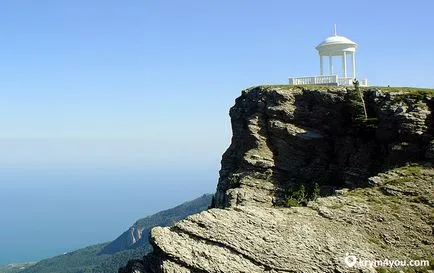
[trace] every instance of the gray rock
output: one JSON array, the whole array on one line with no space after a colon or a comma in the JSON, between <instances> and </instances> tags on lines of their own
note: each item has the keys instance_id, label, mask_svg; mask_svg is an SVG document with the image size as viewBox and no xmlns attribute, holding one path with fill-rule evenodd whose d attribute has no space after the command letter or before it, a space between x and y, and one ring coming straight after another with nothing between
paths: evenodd
<instances>
[{"instance_id":1,"label":"gray rock","mask_svg":"<svg viewBox=\"0 0 434 273\"><path fill-rule=\"evenodd\" d=\"M362 128L355 126L348 116L346 98L347 90L336 87L301 88L297 87L256 87L243 92L230 111L233 133L232 143L223 156L219 182L217 188L215 207L222 208L255 202L265 202L264 206L270 206L286 197L284 193L302 183L310 187L315 183L320 183L323 189L331 189L331 194L336 187L351 188L368 185L368 178L377 171L432 156L431 149L426 150L431 128L429 122L431 111L426 102L419 101L403 92L385 93L374 89L366 91L366 102L368 106L368 113L378 119L378 128ZM229 183L234 175L254 177L254 186L250 187L250 183ZM260 174L267 171L273 174L267 179L263 179Z\"/></svg>"},{"instance_id":2,"label":"gray rock","mask_svg":"<svg viewBox=\"0 0 434 273\"><path fill-rule=\"evenodd\" d=\"M434 205L434 169L425 159L434 159L434 152L432 112L426 101L403 92L389 93L375 89L364 90L369 116L378 119L374 126L352 120L348 113L347 93L353 90L340 87L268 87L254 87L244 91L230 111L233 134L231 145L223 155L219 179L212 209L189 217L171 227L154 228L150 234L154 252L140 261L132 262L119 272L131 273L137 262L136 272L355 272L377 272L373 269L357 265L350 267L343 262L347 255L354 255L360 259L369 260L427 258L434 258L434 244L432 216ZM308 202L306 207L285 208L277 206L302 184L310 191L315 183L320 185L322 197ZM406 162L419 162L419 165L405 165Z\"/></svg>"},{"instance_id":3,"label":"gray rock","mask_svg":"<svg viewBox=\"0 0 434 273\"><path fill-rule=\"evenodd\" d=\"M155 252L158 256L159 271L138 271L141 272L352 272L356 269L360 272L376 272L358 265L352 269L345 264L346 253L352 253L360 259L370 260L397 259L412 259L412 257L433 257L434 238L431 233L432 227L428 216L432 211L432 206L418 202L414 197L427 196L429 200L434 200L434 168L424 166L417 175L408 176L409 181L401 183L397 188L415 191L416 196L403 196L398 200L382 193L382 186L346 191L341 195L320 198L308 207L285 208L244 205L223 209L212 209L189 217L171 227L157 228L152 229L151 238ZM398 169L377 177L384 187L396 180L400 173L408 171L407 169Z\"/></svg>"}]
</instances>

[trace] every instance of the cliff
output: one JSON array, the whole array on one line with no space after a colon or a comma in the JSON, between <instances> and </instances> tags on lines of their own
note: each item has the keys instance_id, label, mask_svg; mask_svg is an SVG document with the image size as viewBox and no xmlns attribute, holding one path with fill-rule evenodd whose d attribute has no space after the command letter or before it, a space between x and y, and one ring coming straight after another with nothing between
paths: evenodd
<instances>
[{"instance_id":1,"label":"cliff","mask_svg":"<svg viewBox=\"0 0 434 273\"><path fill-rule=\"evenodd\" d=\"M244 90L230 111L233 133L231 145L223 155L219 179L212 209L189 217L171 227L152 229L150 239L155 251L140 260L131 261L118 272L355 272L376 272L373 268L357 264L351 267L344 262L348 252L360 259L373 260L396 259L434 259L434 170L432 166L434 162L434 93L430 90L395 88L367 88L362 90L368 118L360 120L352 100L353 88L305 86L265 86Z\"/></svg>"}]
</instances>

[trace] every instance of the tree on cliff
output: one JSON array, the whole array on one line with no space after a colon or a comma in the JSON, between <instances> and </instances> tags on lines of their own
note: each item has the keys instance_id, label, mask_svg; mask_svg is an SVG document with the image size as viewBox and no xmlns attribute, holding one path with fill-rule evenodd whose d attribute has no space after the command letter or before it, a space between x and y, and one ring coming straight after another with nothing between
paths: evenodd
<instances>
[{"instance_id":1,"label":"tree on cliff","mask_svg":"<svg viewBox=\"0 0 434 273\"><path fill-rule=\"evenodd\" d=\"M349 91L348 94L348 100L350 112L353 120L366 121L368 117L365 102L363 97L363 93L360 89L360 85L358 80L356 78L353 82L354 87L354 91Z\"/></svg>"}]
</instances>

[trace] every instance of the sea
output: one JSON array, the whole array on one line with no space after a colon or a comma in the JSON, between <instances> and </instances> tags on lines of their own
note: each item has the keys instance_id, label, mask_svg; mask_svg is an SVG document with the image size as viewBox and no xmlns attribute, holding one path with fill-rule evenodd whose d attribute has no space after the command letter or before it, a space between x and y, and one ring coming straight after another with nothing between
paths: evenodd
<instances>
[{"instance_id":1,"label":"sea","mask_svg":"<svg viewBox=\"0 0 434 273\"><path fill-rule=\"evenodd\" d=\"M119 168L8 168L0 169L0 265L17 262L36 261L65 253L93 244L111 241L117 237L138 219L198 197L205 193L214 193L217 180L218 171L216 166L209 166L188 169L184 168L137 169Z\"/></svg>"}]
</instances>

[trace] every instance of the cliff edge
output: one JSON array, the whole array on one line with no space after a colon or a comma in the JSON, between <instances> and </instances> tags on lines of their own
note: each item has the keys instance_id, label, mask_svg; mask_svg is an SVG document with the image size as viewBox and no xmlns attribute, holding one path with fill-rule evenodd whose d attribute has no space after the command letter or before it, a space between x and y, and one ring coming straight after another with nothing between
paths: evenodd
<instances>
[{"instance_id":1,"label":"cliff edge","mask_svg":"<svg viewBox=\"0 0 434 273\"><path fill-rule=\"evenodd\" d=\"M323 272L377 272L374 268L358 263L348 265L348 257L367 260L407 260L422 259L434 261L434 115L434 92L429 90L396 88L364 88L362 93L367 116L363 120L357 115L350 97L355 88L304 86L262 86L244 90L230 111L233 134L231 145L223 155L219 179L212 209L192 216L169 227L152 229L150 238L154 251L142 260L131 261L120 272ZM426 266L407 270L429 270Z\"/></svg>"}]
</instances>

